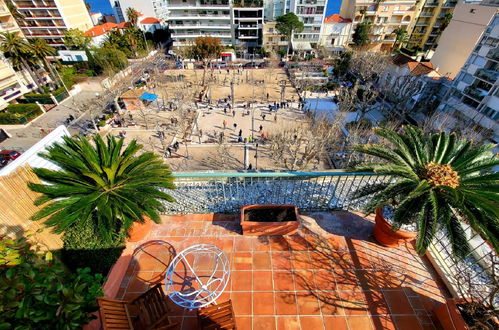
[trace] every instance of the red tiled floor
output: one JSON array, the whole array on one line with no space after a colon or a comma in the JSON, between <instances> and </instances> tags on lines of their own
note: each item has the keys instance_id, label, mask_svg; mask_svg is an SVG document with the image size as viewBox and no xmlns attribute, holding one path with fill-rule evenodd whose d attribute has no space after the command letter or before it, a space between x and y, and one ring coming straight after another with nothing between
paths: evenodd
<instances>
[{"instance_id":1,"label":"red tiled floor","mask_svg":"<svg viewBox=\"0 0 499 330\"><path fill-rule=\"evenodd\" d=\"M253 315L275 315L274 300L274 292L253 292Z\"/></svg>"},{"instance_id":2,"label":"red tiled floor","mask_svg":"<svg viewBox=\"0 0 499 330\"><path fill-rule=\"evenodd\" d=\"M348 327L346 317L340 316L327 316L323 318L324 320L324 324L325 330L349 330Z\"/></svg>"},{"instance_id":3,"label":"red tiled floor","mask_svg":"<svg viewBox=\"0 0 499 330\"><path fill-rule=\"evenodd\" d=\"M276 292L275 294L276 310L276 315L297 315L297 309L295 293L293 292Z\"/></svg>"},{"instance_id":4,"label":"red tiled floor","mask_svg":"<svg viewBox=\"0 0 499 330\"><path fill-rule=\"evenodd\" d=\"M446 297L446 291L426 258L419 257L411 243L397 248L387 249L377 244L362 227L372 221L347 212L311 213L308 219L320 219L325 224L334 224L332 233L327 233L328 225L321 227L321 235L314 234L313 228L302 227L295 236L242 237L237 223L229 219L213 222L213 215L185 215L164 217L163 224L154 225L148 244L135 254L120 285L118 298L131 299L148 289L152 284L164 281L165 270L175 252L195 244L212 244L223 250L229 259L231 269L230 280L227 287L216 302L223 302L232 298L238 329L258 330L277 329L303 330L330 329L338 330L377 329L383 330L427 329L434 329L429 312ZM169 301L171 319L180 321L179 329L195 329L196 312L183 309ZM206 277L210 274L211 264L202 258L192 258L189 262L199 268L206 269ZM132 247L132 251L145 242L140 242ZM337 230L343 230L346 236L338 235ZM355 233L355 237L348 237L350 232Z\"/></svg>"},{"instance_id":5,"label":"red tiled floor","mask_svg":"<svg viewBox=\"0 0 499 330\"><path fill-rule=\"evenodd\" d=\"M253 276L253 290L256 291L273 291L273 281L272 272L270 271L254 271L252 272Z\"/></svg>"},{"instance_id":6,"label":"red tiled floor","mask_svg":"<svg viewBox=\"0 0 499 330\"><path fill-rule=\"evenodd\" d=\"M256 270L270 270L271 268L271 262L270 253L266 252L254 252L253 255L253 269Z\"/></svg>"},{"instance_id":7,"label":"red tiled floor","mask_svg":"<svg viewBox=\"0 0 499 330\"><path fill-rule=\"evenodd\" d=\"M295 330L300 328L300 322L298 316L278 316L277 319L277 329L280 330Z\"/></svg>"},{"instance_id":8,"label":"red tiled floor","mask_svg":"<svg viewBox=\"0 0 499 330\"><path fill-rule=\"evenodd\" d=\"M253 318L253 329L274 330L276 329L276 320L274 316L271 317L267 316L256 316L254 317Z\"/></svg>"},{"instance_id":9,"label":"red tiled floor","mask_svg":"<svg viewBox=\"0 0 499 330\"><path fill-rule=\"evenodd\" d=\"M300 319L301 329L305 329L316 330L314 329L320 330L324 329L324 326L322 317L314 316L300 316Z\"/></svg>"}]
</instances>

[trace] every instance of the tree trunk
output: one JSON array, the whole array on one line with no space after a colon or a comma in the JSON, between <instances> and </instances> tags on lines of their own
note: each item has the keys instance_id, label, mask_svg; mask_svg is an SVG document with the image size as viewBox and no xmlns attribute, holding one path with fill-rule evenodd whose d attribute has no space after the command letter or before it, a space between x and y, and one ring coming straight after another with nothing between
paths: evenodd
<instances>
[{"instance_id":1,"label":"tree trunk","mask_svg":"<svg viewBox=\"0 0 499 330\"><path fill-rule=\"evenodd\" d=\"M26 70L29 74L35 85L37 90L41 93L45 92L44 91L42 87L40 86L40 82L37 75L33 72L31 68L27 63L25 59L24 58L20 60L22 64L21 67Z\"/></svg>"},{"instance_id":2,"label":"tree trunk","mask_svg":"<svg viewBox=\"0 0 499 330\"><path fill-rule=\"evenodd\" d=\"M50 72L51 80L52 78L52 83L56 86L58 86L57 81L57 77L55 73L51 63L45 58L44 57L43 61L47 70Z\"/></svg>"}]
</instances>

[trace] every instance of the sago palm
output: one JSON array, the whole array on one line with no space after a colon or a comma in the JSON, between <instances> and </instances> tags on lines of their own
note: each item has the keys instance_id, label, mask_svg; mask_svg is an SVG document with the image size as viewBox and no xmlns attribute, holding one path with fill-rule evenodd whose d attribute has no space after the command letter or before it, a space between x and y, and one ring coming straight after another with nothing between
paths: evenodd
<instances>
[{"instance_id":1,"label":"sago palm","mask_svg":"<svg viewBox=\"0 0 499 330\"><path fill-rule=\"evenodd\" d=\"M72 226L86 226L90 224L97 234L107 241L111 241L116 233L129 230L134 221L144 222L143 216L147 216L157 223L160 222L159 212L165 210L161 200L171 201L175 200L163 190L174 189L173 179L168 167L159 156L151 152L137 153L143 148L134 140L125 148L123 139L107 138L107 144L98 134L91 143L84 137L65 137L63 143L56 143L40 156L57 165L61 169L55 170L37 168L33 170L44 184L29 183L32 190L43 194L34 202L38 205L47 204L31 219L38 220L47 217L45 224L54 228L55 232L62 233Z\"/></svg>"},{"instance_id":2,"label":"sago palm","mask_svg":"<svg viewBox=\"0 0 499 330\"><path fill-rule=\"evenodd\" d=\"M389 148L382 145L366 145L356 146L354 150L383 160L379 163L369 163L358 167L357 170L368 171L391 176L392 180L388 182L369 185L355 192L353 198L372 196L370 201L365 205L365 211L371 214L376 208L389 204L395 204L393 220L395 230L403 224L416 223L419 232L416 242L417 251L421 254L425 252L438 230L444 230L453 247L454 255L464 257L468 252L468 243L460 221L465 221L499 252L499 173L491 173L491 169L499 164L499 158L489 151L495 146L486 144L476 147L471 141L459 140L455 133L447 134L442 132L425 136L421 130L415 127L406 126L401 133L382 128L376 130L377 135L388 140L394 148Z\"/></svg>"}]
</instances>

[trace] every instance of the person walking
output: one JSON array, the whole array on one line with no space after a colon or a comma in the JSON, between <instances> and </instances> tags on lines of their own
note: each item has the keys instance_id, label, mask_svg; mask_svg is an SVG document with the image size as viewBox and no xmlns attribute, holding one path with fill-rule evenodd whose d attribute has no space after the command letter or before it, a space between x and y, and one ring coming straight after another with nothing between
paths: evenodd
<instances>
[{"instance_id":1,"label":"person walking","mask_svg":"<svg viewBox=\"0 0 499 330\"><path fill-rule=\"evenodd\" d=\"M267 114L262 114L262 118L264 122L265 121L266 115Z\"/></svg>"},{"instance_id":2,"label":"person walking","mask_svg":"<svg viewBox=\"0 0 499 330\"><path fill-rule=\"evenodd\" d=\"M238 136L239 135L241 138L242 134L242 128L241 130L240 128Z\"/></svg>"},{"instance_id":3,"label":"person walking","mask_svg":"<svg viewBox=\"0 0 499 330\"><path fill-rule=\"evenodd\" d=\"M274 121L277 122L277 114L275 114L274 117Z\"/></svg>"},{"instance_id":4,"label":"person walking","mask_svg":"<svg viewBox=\"0 0 499 330\"><path fill-rule=\"evenodd\" d=\"M263 128L263 127L261 124L259 127L259 132L262 132Z\"/></svg>"},{"instance_id":5,"label":"person walking","mask_svg":"<svg viewBox=\"0 0 499 330\"><path fill-rule=\"evenodd\" d=\"M235 110L234 109L232 113L233 115L234 118L236 114Z\"/></svg>"},{"instance_id":6,"label":"person walking","mask_svg":"<svg viewBox=\"0 0 499 330\"><path fill-rule=\"evenodd\" d=\"M237 123L235 123L233 124L234 130L237 129Z\"/></svg>"},{"instance_id":7,"label":"person walking","mask_svg":"<svg viewBox=\"0 0 499 330\"><path fill-rule=\"evenodd\" d=\"M225 120L224 119L223 124L224 129L226 129L227 125L227 121Z\"/></svg>"},{"instance_id":8,"label":"person walking","mask_svg":"<svg viewBox=\"0 0 499 330\"><path fill-rule=\"evenodd\" d=\"M227 109L228 108L224 107L224 114L227 115Z\"/></svg>"}]
</instances>

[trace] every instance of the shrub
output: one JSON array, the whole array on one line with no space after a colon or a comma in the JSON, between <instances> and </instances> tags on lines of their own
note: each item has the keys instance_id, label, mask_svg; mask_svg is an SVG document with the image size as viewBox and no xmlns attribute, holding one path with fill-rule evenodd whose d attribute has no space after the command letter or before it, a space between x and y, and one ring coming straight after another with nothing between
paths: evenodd
<instances>
[{"instance_id":1,"label":"shrub","mask_svg":"<svg viewBox=\"0 0 499 330\"><path fill-rule=\"evenodd\" d=\"M29 103L27 104L12 104L8 106L7 106L6 110L10 113L19 114L24 114L34 112L41 109L39 107L37 104Z\"/></svg>"},{"instance_id":2,"label":"shrub","mask_svg":"<svg viewBox=\"0 0 499 330\"><path fill-rule=\"evenodd\" d=\"M1 113L0 114L0 124L19 124L19 120L18 117L13 114L5 112Z\"/></svg>"},{"instance_id":3,"label":"shrub","mask_svg":"<svg viewBox=\"0 0 499 330\"><path fill-rule=\"evenodd\" d=\"M43 112L37 104L28 103L26 104L14 104L7 106L5 113L0 113L0 124L23 124L32 120L42 114Z\"/></svg>"},{"instance_id":4,"label":"shrub","mask_svg":"<svg viewBox=\"0 0 499 330\"><path fill-rule=\"evenodd\" d=\"M89 226L81 227L74 226L70 228L65 232L63 237L64 245L62 252L62 260L70 270L75 270L82 267L89 267L93 273L99 273L105 276L124 250L126 234L117 234L112 242L105 242L98 237Z\"/></svg>"},{"instance_id":5,"label":"shrub","mask_svg":"<svg viewBox=\"0 0 499 330\"><path fill-rule=\"evenodd\" d=\"M78 270L74 273L69 272L60 261L53 260L50 252L43 253L38 250L37 246L33 246L24 239L13 240L6 238L0 238L0 289L2 293L0 297L0 310L1 314L0 329L79 329L90 321L92 317L89 313L97 310L96 298L103 295L102 288L103 277L99 275L91 275L88 268Z\"/></svg>"}]
</instances>

